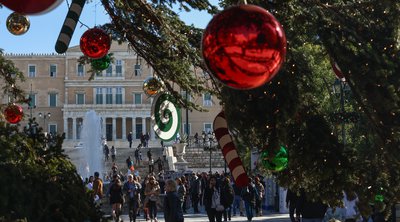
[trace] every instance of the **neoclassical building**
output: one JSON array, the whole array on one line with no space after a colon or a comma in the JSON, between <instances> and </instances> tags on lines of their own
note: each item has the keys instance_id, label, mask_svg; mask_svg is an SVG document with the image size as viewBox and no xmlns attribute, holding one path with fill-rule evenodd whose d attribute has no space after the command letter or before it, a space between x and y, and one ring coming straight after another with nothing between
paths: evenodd
<instances>
[{"instance_id":1,"label":"neoclassical building","mask_svg":"<svg viewBox=\"0 0 400 222\"><path fill-rule=\"evenodd\" d=\"M150 117L153 98L144 94L142 87L144 79L154 74L153 69L141 58L125 44L113 43L110 50L115 60L107 69L90 81L89 76L90 65L80 65L77 60L82 55L79 46L72 47L64 54L6 54L6 58L12 60L15 64L26 76L26 81L21 83L31 98L31 107L24 105L25 121L20 124L26 126L29 116L36 117L38 123L46 132L65 133L67 140L72 141L79 140L83 119L88 110L93 110L101 117L103 134L110 141L126 140L127 133L133 132L134 138L138 139L141 134L147 132L151 135L151 140L156 138L152 129ZM212 121L221 109L218 102L208 93L199 98L193 98L194 102L206 107L210 112L188 112L188 118L186 118L186 111L182 108L182 118L181 135L186 127L186 120L188 119L190 136L203 131L212 130ZM7 98L3 98L3 103L7 103Z\"/></svg>"}]
</instances>

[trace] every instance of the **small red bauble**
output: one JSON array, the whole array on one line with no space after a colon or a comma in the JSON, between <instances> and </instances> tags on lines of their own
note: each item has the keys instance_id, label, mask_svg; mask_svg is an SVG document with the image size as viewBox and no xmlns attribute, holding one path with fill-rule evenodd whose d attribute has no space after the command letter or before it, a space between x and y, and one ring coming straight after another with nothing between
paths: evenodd
<instances>
[{"instance_id":1,"label":"small red bauble","mask_svg":"<svg viewBox=\"0 0 400 222\"><path fill-rule=\"evenodd\" d=\"M87 30L82 36L80 40L80 48L84 55L88 56L88 57L96 59L103 58L108 52L110 48L111 42L109 35L104 31L101 29L96 28L92 28L92 29Z\"/></svg>"},{"instance_id":2,"label":"small red bauble","mask_svg":"<svg viewBox=\"0 0 400 222\"><path fill-rule=\"evenodd\" d=\"M240 89L250 89L258 87L271 80L279 70L284 60L286 52L286 38L282 27L275 17L266 10L260 7L253 5L241 5L229 8L214 16L207 26L202 38L202 49L203 57L208 68L213 75L223 83L233 88Z\"/></svg>"},{"instance_id":3,"label":"small red bauble","mask_svg":"<svg viewBox=\"0 0 400 222\"><path fill-rule=\"evenodd\" d=\"M14 124L15 124L21 121L23 116L23 110L21 106L14 104L12 104L5 108L4 113L5 118L9 123Z\"/></svg>"}]
</instances>

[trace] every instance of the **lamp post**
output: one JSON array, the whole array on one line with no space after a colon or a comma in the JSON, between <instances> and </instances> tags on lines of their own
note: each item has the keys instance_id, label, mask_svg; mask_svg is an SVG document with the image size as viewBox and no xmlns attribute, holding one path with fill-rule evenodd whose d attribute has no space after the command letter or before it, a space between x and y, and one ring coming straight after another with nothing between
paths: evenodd
<instances>
[{"instance_id":1,"label":"lamp post","mask_svg":"<svg viewBox=\"0 0 400 222\"><path fill-rule=\"evenodd\" d=\"M43 118L43 126L46 131L47 131L48 127L46 125L46 119L50 119L51 115L51 114L50 112L46 113L41 113L41 112L38 114L40 118Z\"/></svg>"}]
</instances>

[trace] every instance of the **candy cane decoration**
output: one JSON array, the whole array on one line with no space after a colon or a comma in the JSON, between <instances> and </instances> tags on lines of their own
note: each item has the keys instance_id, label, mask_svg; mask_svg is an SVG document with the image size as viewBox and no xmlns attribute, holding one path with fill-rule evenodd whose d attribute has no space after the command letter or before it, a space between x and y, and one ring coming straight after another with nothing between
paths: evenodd
<instances>
[{"instance_id":1,"label":"candy cane decoration","mask_svg":"<svg viewBox=\"0 0 400 222\"><path fill-rule=\"evenodd\" d=\"M26 15L38 14L42 14L50 11L62 3L63 0L0 0L0 3L15 12Z\"/></svg>"},{"instance_id":2,"label":"candy cane decoration","mask_svg":"<svg viewBox=\"0 0 400 222\"><path fill-rule=\"evenodd\" d=\"M334 58L330 58L330 62L333 70L337 78L343 81L345 81L345 78L340 68L337 63L332 59Z\"/></svg>"},{"instance_id":3,"label":"candy cane decoration","mask_svg":"<svg viewBox=\"0 0 400 222\"><path fill-rule=\"evenodd\" d=\"M249 179L246 173L241 160L238 154L235 146L229 133L226 119L223 111L216 116L213 124L214 130L215 135L221 148L222 148L222 152L231 172L234 179L235 183L238 187L246 187L249 183Z\"/></svg>"},{"instance_id":4,"label":"candy cane decoration","mask_svg":"<svg viewBox=\"0 0 400 222\"><path fill-rule=\"evenodd\" d=\"M178 106L174 104L175 98L168 94L162 93L156 96L153 102L152 114L151 118L154 124L153 129L160 139L164 141L169 141L173 139L179 131L179 127L181 123L181 117L180 110Z\"/></svg>"},{"instance_id":5,"label":"candy cane decoration","mask_svg":"<svg viewBox=\"0 0 400 222\"><path fill-rule=\"evenodd\" d=\"M86 0L73 0L66 17L56 43L55 48L56 52L59 53L65 53L68 48L71 39L80 16Z\"/></svg>"}]
</instances>

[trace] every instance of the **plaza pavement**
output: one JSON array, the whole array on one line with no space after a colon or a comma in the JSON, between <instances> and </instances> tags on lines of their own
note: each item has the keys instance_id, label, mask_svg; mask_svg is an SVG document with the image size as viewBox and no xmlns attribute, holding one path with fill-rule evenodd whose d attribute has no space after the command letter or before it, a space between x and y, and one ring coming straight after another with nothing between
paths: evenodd
<instances>
[{"instance_id":1,"label":"plaza pavement","mask_svg":"<svg viewBox=\"0 0 400 222\"><path fill-rule=\"evenodd\" d=\"M288 214L283 214L266 212L264 216L254 217L253 217L252 221L262 222L266 221L271 222L290 222L290 219ZM205 213L195 214L187 213L189 214L184 214L185 222L208 222L208 219L206 214ZM242 216L233 216L230 221L237 222L246 222L248 221L246 217ZM165 221L163 217L163 213L158 213L157 217L159 222L165 222ZM136 222L144 222L147 221L143 218L143 214L137 218ZM122 215L122 218L124 222L129 222L129 218L128 215Z\"/></svg>"}]
</instances>

